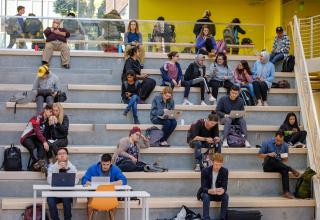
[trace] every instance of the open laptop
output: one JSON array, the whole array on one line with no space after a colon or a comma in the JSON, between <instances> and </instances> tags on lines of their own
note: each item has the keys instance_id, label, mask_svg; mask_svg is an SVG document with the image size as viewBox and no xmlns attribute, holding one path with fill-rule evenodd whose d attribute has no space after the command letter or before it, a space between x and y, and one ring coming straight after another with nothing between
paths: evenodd
<instances>
[{"instance_id":1,"label":"open laptop","mask_svg":"<svg viewBox=\"0 0 320 220\"><path fill-rule=\"evenodd\" d=\"M102 177L98 176L100 177L92 177L91 182L91 186L96 187L100 185L105 185L110 184L110 177L105 177L107 176Z\"/></svg>"},{"instance_id":2,"label":"open laptop","mask_svg":"<svg viewBox=\"0 0 320 220\"><path fill-rule=\"evenodd\" d=\"M232 110L230 113L230 118L234 119L239 118L241 118L245 116L245 111L243 110L238 111L236 110Z\"/></svg>"},{"instance_id":3,"label":"open laptop","mask_svg":"<svg viewBox=\"0 0 320 220\"><path fill-rule=\"evenodd\" d=\"M51 186L56 187L70 187L75 186L75 183L76 173L53 173L52 176Z\"/></svg>"},{"instance_id":4,"label":"open laptop","mask_svg":"<svg viewBox=\"0 0 320 220\"><path fill-rule=\"evenodd\" d=\"M167 114L168 118L169 119L175 119L179 118L182 114L182 112L181 111L173 110L164 109L164 113L161 117L160 115L159 118L164 119L164 118Z\"/></svg>"}]
</instances>

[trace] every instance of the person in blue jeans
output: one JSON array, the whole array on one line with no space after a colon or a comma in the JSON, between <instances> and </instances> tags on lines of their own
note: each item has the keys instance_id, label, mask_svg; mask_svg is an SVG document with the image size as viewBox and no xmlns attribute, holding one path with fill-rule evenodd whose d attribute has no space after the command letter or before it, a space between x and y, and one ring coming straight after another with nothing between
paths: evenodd
<instances>
[{"instance_id":1,"label":"person in blue jeans","mask_svg":"<svg viewBox=\"0 0 320 220\"><path fill-rule=\"evenodd\" d=\"M235 84L241 88L247 88L250 94L253 100L255 97L254 90L252 82L253 82L252 73L248 63L246 60L241 60L234 72L234 76Z\"/></svg>"},{"instance_id":2,"label":"person in blue jeans","mask_svg":"<svg viewBox=\"0 0 320 220\"><path fill-rule=\"evenodd\" d=\"M140 82L138 81L134 72L132 71L128 71L127 76L127 80L122 83L122 88L121 92L122 100L124 103L128 104L126 108L123 113L124 116L128 116L127 115L131 109L132 111L134 120L134 124L140 124L140 122L138 118L138 114L137 105L139 103L140 99L139 94L141 86Z\"/></svg>"},{"instance_id":3,"label":"person in blue jeans","mask_svg":"<svg viewBox=\"0 0 320 220\"><path fill-rule=\"evenodd\" d=\"M289 38L284 31L282 27L277 27L276 29L276 33L277 35L274 40L272 52L270 56L270 62L274 64L282 60L289 55L290 49L290 40Z\"/></svg>"},{"instance_id":4,"label":"person in blue jeans","mask_svg":"<svg viewBox=\"0 0 320 220\"><path fill-rule=\"evenodd\" d=\"M228 207L229 197L227 193L228 179L228 169L224 168L223 165L224 160L223 155L219 153L215 153L212 158L212 165L202 170L201 175L201 188L199 189L197 194L198 200L202 199L203 203L203 220L210 220L209 210L210 206L210 201L221 201L220 218L222 220L227 220L227 211Z\"/></svg>"},{"instance_id":5,"label":"person in blue jeans","mask_svg":"<svg viewBox=\"0 0 320 220\"><path fill-rule=\"evenodd\" d=\"M164 113L165 109L170 110L174 110L175 106L174 101L172 97L173 96L173 92L172 88L168 87L165 87L160 95L156 96L153 100L150 115L151 122L154 124L159 124L163 125L162 129L163 133L163 137L160 140L160 146L170 146L167 141L168 139L175 129L177 125L177 121L173 118L171 119L166 115L164 115Z\"/></svg>"},{"instance_id":6,"label":"person in blue jeans","mask_svg":"<svg viewBox=\"0 0 320 220\"><path fill-rule=\"evenodd\" d=\"M52 174L55 173L77 173L77 169L76 168L68 159L68 155L69 153L67 148L66 147L62 147L58 149L56 159L57 157L57 162L48 167L48 172L47 181L51 186L52 178ZM71 220L72 218L72 212L71 214L72 204L73 198L64 198L48 197L47 200L48 205L51 219L54 220L60 220L57 207L57 204L62 202L63 204L64 216L64 220ZM75 181L75 185L78 181L76 177Z\"/></svg>"}]
</instances>

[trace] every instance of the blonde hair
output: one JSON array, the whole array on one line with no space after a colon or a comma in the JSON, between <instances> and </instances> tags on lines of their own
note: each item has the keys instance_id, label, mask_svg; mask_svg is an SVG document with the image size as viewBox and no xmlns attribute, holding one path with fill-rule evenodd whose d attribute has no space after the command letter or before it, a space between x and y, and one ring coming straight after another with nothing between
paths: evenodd
<instances>
[{"instance_id":1,"label":"blonde hair","mask_svg":"<svg viewBox=\"0 0 320 220\"><path fill-rule=\"evenodd\" d=\"M162 94L170 93L172 96L173 92L173 89L170 87L164 87L162 91Z\"/></svg>"},{"instance_id":2,"label":"blonde hair","mask_svg":"<svg viewBox=\"0 0 320 220\"><path fill-rule=\"evenodd\" d=\"M59 110L59 116L57 116L58 121L61 125L63 122L64 114L64 110L62 105L59 103L54 103L52 107L53 108L58 108Z\"/></svg>"},{"instance_id":3,"label":"blonde hair","mask_svg":"<svg viewBox=\"0 0 320 220\"><path fill-rule=\"evenodd\" d=\"M212 161L218 162L219 163L223 163L224 161L223 155L220 153L216 153L212 155Z\"/></svg>"}]
</instances>

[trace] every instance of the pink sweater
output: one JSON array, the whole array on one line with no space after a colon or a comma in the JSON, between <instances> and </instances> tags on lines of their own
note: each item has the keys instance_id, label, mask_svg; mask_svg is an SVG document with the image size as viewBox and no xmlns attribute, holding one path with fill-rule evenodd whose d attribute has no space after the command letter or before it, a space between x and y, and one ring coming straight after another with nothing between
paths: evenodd
<instances>
[{"instance_id":1,"label":"pink sweater","mask_svg":"<svg viewBox=\"0 0 320 220\"><path fill-rule=\"evenodd\" d=\"M235 82L238 83L252 83L253 79L252 80L252 75L245 75L243 71L241 72L240 73L238 69L235 69L234 74Z\"/></svg>"}]
</instances>

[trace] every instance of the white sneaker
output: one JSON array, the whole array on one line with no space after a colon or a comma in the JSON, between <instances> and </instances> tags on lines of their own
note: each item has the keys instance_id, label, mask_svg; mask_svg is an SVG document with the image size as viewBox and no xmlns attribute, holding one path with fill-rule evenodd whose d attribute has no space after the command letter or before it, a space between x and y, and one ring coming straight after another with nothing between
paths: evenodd
<instances>
[{"instance_id":1,"label":"white sneaker","mask_svg":"<svg viewBox=\"0 0 320 220\"><path fill-rule=\"evenodd\" d=\"M251 147L250 143L246 140L245 142L245 146L246 148L250 148Z\"/></svg>"},{"instance_id":2,"label":"white sneaker","mask_svg":"<svg viewBox=\"0 0 320 220\"><path fill-rule=\"evenodd\" d=\"M209 97L209 101L213 102L217 100L211 95Z\"/></svg>"},{"instance_id":3,"label":"white sneaker","mask_svg":"<svg viewBox=\"0 0 320 220\"><path fill-rule=\"evenodd\" d=\"M260 99L259 101L258 99L256 107L257 106L262 106L262 103Z\"/></svg>"},{"instance_id":4,"label":"white sneaker","mask_svg":"<svg viewBox=\"0 0 320 220\"><path fill-rule=\"evenodd\" d=\"M192 105L194 104L187 99L184 99L183 103L181 104L184 105Z\"/></svg>"},{"instance_id":5,"label":"white sneaker","mask_svg":"<svg viewBox=\"0 0 320 220\"><path fill-rule=\"evenodd\" d=\"M203 101L201 101L201 105L206 106L208 105Z\"/></svg>"},{"instance_id":6,"label":"white sneaker","mask_svg":"<svg viewBox=\"0 0 320 220\"><path fill-rule=\"evenodd\" d=\"M200 164L196 164L194 171L196 172L200 172L201 171Z\"/></svg>"},{"instance_id":7,"label":"white sneaker","mask_svg":"<svg viewBox=\"0 0 320 220\"><path fill-rule=\"evenodd\" d=\"M265 100L263 103L263 106L268 106L268 104Z\"/></svg>"},{"instance_id":8,"label":"white sneaker","mask_svg":"<svg viewBox=\"0 0 320 220\"><path fill-rule=\"evenodd\" d=\"M300 143L302 142L299 142L295 143L293 147L298 148L304 148L304 144Z\"/></svg>"},{"instance_id":9,"label":"white sneaker","mask_svg":"<svg viewBox=\"0 0 320 220\"><path fill-rule=\"evenodd\" d=\"M228 147L228 144L226 138L223 142L222 147Z\"/></svg>"}]
</instances>

